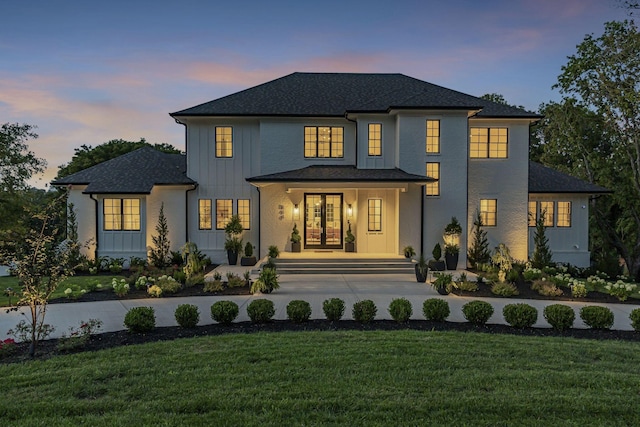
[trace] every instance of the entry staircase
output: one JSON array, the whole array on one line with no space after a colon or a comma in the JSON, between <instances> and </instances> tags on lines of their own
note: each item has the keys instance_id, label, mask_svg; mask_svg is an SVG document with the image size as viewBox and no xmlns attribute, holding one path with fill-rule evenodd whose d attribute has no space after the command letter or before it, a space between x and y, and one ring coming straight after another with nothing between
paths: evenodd
<instances>
[{"instance_id":1,"label":"entry staircase","mask_svg":"<svg viewBox=\"0 0 640 427\"><path fill-rule=\"evenodd\" d=\"M407 259L399 258L299 258L278 258L276 262L278 274L414 274L414 263Z\"/></svg>"}]
</instances>

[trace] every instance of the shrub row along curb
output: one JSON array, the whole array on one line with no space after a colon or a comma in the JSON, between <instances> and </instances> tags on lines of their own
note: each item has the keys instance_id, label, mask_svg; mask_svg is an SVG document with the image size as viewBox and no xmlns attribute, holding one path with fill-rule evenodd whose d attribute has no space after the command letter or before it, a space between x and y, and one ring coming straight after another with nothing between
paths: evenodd
<instances>
[{"instance_id":1,"label":"shrub row along curb","mask_svg":"<svg viewBox=\"0 0 640 427\"><path fill-rule=\"evenodd\" d=\"M528 328L533 326L538 318L538 310L533 306L523 303L505 305L502 313L506 323L516 328ZM124 325L129 332L136 333L150 332L155 326L155 313L152 307L137 307L129 310L125 316ZM593 329L610 329L614 322L614 314L608 307L596 306L585 306L580 309L579 316L586 325ZM564 330L572 328L575 320L575 312L570 306L559 304L552 304L543 309L543 316L553 329ZM485 325L494 313L494 308L490 303L479 300L467 302L462 308L462 314L467 321L478 326ZM267 323L275 316L275 307L272 301L265 299L255 299L247 307L247 313L252 323ZM211 305L211 318L216 322L226 325L231 324L239 314L239 307L234 301L222 300ZM423 302L423 314L426 320L437 321L445 321L450 314L449 302L439 298L431 298ZM302 300L291 300L286 307L287 319L298 324L310 320L312 310L310 304ZM184 304L177 307L175 314L176 321L182 328L194 328L201 317L196 305ZM353 303L352 316L354 320L363 323L368 323L374 320L377 313L377 307L373 301L368 299ZM394 321L401 323L408 322L413 313L411 302L405 298L391 300L388 311ZM331 298L324 301L322 306L325 317L330 321L340 321L345 311L345 302L338 298ZM629 315L634 330L640 331L640 308L635 308Z\"/></svg>"}]
</instances>

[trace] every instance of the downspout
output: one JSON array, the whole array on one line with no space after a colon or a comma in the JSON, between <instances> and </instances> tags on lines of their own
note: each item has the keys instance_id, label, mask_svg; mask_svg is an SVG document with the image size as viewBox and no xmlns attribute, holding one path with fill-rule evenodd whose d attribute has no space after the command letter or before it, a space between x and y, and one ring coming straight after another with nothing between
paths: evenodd
<instances>
[{"instance_id":1,"label":"downspout","mask_svg":"<svg viewBox=\"0 0 640 427\"><path fill-rule=\"evenodd\" d=\"M260 188L258 185L256 188L258 192L258 224L259 230L258 228L257 246L257 250L260 258L261 256L261 235L262 231L261 218L261 195Z\"/></svg>"},{"instance_id":2,"label":"downspout","mask_svg":"<svg viewBox=\"0 0 640 427\"><path fill-rule=\"evenodd\" d=\"M194 184L192 188L186 190L185 195L185 243L189 242L189 203L188 193L197 189L198 185L198 183Z\"/></svg>"},{"instance_id":3,"label":"downspout","mask_svg":"<svg viewBox=\"0 0 640 427\"><path fill-rule=\"evenodd\" d=\"M95 248L94 259L96 260L98 259L99 239L99 228L98 211L99 209L98 200L93 197L93 194L89 194L90 200L91 198L94 202L95 206L95 241L96 243Z\"/></svg>"},{"instance_id":4,"label":"downspout","mask_svg":"<svg viewBox=\"0 0 640 427\"><path fill-rule=\"evenodd\" d=\"M358 163L358 125L356 120L349 119L348 116L348 112L345 112L345 116L344 116L346 120L351 122L355 124L355 165L357 169Z\"/></svg>"},{"instance_id":5,"label":"downspout","mask_svg":"<svg viewBox=\"0 0 640 427\"><path fill-rule=\"evenodd\" d=\"M420 250L421 255L424 254L424 233L425 223L424 225L425 220L424 216L425 212L425 203L426 185L423 184L421 187L421 195L420 193L421 201L421 221L420 244Z\"/></svg>"}]
</instances>

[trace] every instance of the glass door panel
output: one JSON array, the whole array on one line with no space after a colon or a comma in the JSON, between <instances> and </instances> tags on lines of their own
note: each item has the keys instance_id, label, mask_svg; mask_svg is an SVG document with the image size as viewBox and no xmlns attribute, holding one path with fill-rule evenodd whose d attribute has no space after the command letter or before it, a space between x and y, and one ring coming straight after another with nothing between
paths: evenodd
<instances>
[{"instance_id":1,"label":"glass door panel","mask_svg":"<svg viewBox=\"0 0 640 427\"><path fill-rule=\"evenodd\" d=\"M305 248L342 248L342 194L305 194Z\"/></svg>"},{"instance_id":2,"label":"glass door panel","mask_svg":"<svg viewBox=\"0 0 640 427\"><path fill-rule=\"evenodd\" d=\"M314 246L321 245L322 223L322 199L320 195L305 195L305 246Z\"/></svg>"}]
</instances>

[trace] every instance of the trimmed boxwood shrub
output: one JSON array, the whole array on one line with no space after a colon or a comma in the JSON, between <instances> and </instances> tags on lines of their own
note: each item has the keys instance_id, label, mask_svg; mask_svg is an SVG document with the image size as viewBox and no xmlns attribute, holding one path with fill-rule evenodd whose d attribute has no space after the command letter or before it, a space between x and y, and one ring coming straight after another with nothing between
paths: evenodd
<instances>
[{"instance_id":1,"label":"trimmed boxwood shrub","mask_svg":"<svg viewBox=\"0 0 640 427\"><path fill-rule=\"evenodd\" d=\"M553 304L545 307L543 313L545 320L551 325L553 329L560 330L572 329L575 318L575 313L572 307L561 304Z\"/></svg>"},{"instance_id":2,"label":"trimmed boxwood shrub","mask_svg":"<svg viewBox=\"0 0 640 427\"><path fill-rule=\"evenodd\" d=\"M288 303L286 310L287 310L287 318L295 323L300 323L308 321L311 315L312 311L310 304L306 301L300 300L293 300Z\"/></svg>"},{"instance_id":3,"label":"trimmed boxwood shrub","mask_svg":"<svg viewBox=\"0 0 640 427\"><path fill-rule=\"evenodd\" d=\"M527 328L533 326L537 320L538 314L538 310L534 307L530 305L522 303L518 303L516 304L509 304L504 307L503 314L505 321L510 325L516 328Z\"/></svg>"},{"instance_id":4,"label":"trimmed boxwood shrub","mask_svg":"<svg viewBox=\"0 0 640 427\"><path fill-rule=\"evenodd\" d=\"M213 320L219 323L227 325L231 324L235 320L239 313L239 307L235 302L226 300L221 300L223 301L218 301L211 306L211 316Z\"/></svg>"},{"instance_id":5,"label":"trimmed boxwood shrub","mask_svg":"<svg viewBox=\"0 0 640 427\"><path fill-rule=\"evenodd\" d=\"M450 310L448 302L442 299L438 298L432 298L424 301L423 306L423 312L424 316L427 320L438 321L444 321L450 314Z\"/></svg>"},{"instance_id":6,"label":"trimmed boxwood shrub","mask_svg":"<svg viewBox=\"0 0 640 427\"><path fill-rule=\"evenodd\" d=\"M493 314L494 310L490 303L483 301L479 300L475 300L467 303L462 307L463 314L466 320L473 324L478 325L482 325L486 324L489 319Z\"/></svg>"},{"instance_id":7,"label":"trimmed boxwood shrub","mask_svg":"<svg viewBox=\"0 0 640 427\"><path fill-rule=\"evenodd\" d=\"M177 307L174 314L177 322L181 327L186 328L194 328L197 324L199 320L200 316L199 311L197 306L190 304L182 304Z\"/></svg>"},{"instance_id":8,"label":"trimmed boxwood shrub","mask_svg":"<svg viewBox=\"0 0 640 427\"><path fill-rule=\"evenodd\" d=\"M247 309L247 313L252 322L257 323L266 323L270 321L275 314L275 308L273 302L269 300L265 299L255 299L248 305Z\"/></svg>"},{"instance_id":9,"label":"trimmed boxwood shrub","mask_svg":"<svg viewBox=\"0 0 640 427\"><path fill-rule=\"evenodd\" d=\"M373 320L377 313L377 308L375 304L372 300L367 299L354 303L352 311L352 315L355 320L362 323L367 323Z\"/></svg>"},{"instance_id":10,"label":"trimmed boxwood shrub","mask_svg":"<svg viewBox=\"0 0 640 427\"><path fill-rule=\"evenodd\" d=\"M344 314L345 308L345 304L343 300L339 298L331 298L323 301L323 311L328 321L339 321Z\"/></svg>"},{"instance_id":11,"label":"trimmed boxwood shrub","mask_svg":"<svg viewBox=\"0 0 640 427\"><path fill-rule=\"evenodd\" d=\"M631 311L630 316L629 316L632 323L631 324L635 331L640 331L640 308L636 308Z\"/></svg>"},{"instance_id":12,"label":"trimmed boxwood shrub","mask_svg":"<svg viewBox=\"0 0 640 427\"><path fill-rule=\"evenodd\" d=\"M614 317L613 313L609 308L600 306L583 306L580 311L580 317L587 326L594 329L610 329L614 322Z\"/></svg>"},{"instance_id":13,"label":"trimmed boxwood shrub","mask_svg":"<svg viewBox=\"0 0 640 427\"><path fill-rule=\"evenodd\" d=\"M131 309L125 314L124 325L130 333L143 333L151 331L155 328L155 315L153 307L136 307Z\"/></svg>"},{"instance_id":14,"label":"trimmed boxwood shrub","mask_svg":"<svg viewBox=\"0 0 640 427\"><path fill-rule=\"evenodd\" d=\"M389 306L388 310L393 319L394 320L399 323L406 323L410 318L413 313L412 308L411 302L405 298L398 298L392 300Z\"/></svg>"}]
</instances>

